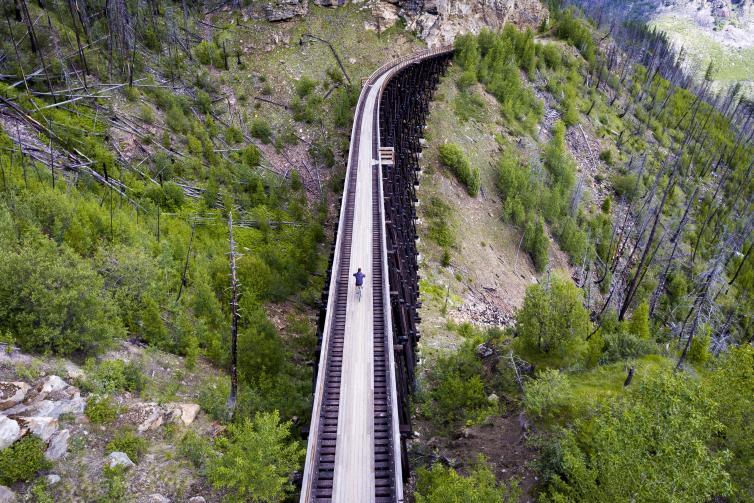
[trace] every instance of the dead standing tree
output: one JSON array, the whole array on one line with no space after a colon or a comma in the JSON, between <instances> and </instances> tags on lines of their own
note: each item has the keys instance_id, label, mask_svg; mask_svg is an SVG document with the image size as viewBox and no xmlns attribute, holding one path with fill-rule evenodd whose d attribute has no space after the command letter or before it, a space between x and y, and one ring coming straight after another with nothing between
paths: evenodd
<instances>
[{"instance_id":1,"label":"dead standing tree","mask_svg":"<svg viewBox=\"0 0 754 503\"><path fill-rule=\"evenodd\" d=\"M227 404L228 414L232 419L237 400L237 344L238 322L239 317L238 308L238 285L236 273L236 259L235 244L233 236L233 222L232 211L230 211L228 223L229 229L229 250L231 286L231 389Z\"/></svg>"}]
</instances>

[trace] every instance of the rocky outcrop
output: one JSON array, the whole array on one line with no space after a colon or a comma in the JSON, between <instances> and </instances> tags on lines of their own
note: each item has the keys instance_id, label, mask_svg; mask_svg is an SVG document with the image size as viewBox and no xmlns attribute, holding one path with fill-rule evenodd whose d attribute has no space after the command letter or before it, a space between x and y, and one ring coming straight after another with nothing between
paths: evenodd
<instances>
[{"instance_id":1,"label":"rocky outcrop","mask_svg":"<svg viewBox=\"0 0 754 503\"><path fill-rule=\"evenodd\" d=\"M20 426L18 422L5 416L0 415L0 450L10 446L23 435L22 434Z\"/></svg>"},{"instance_id":2,"label":"rocky outcrop","mask_svg":"<svg viewBox=\"0 0 754 503\"><path fill-rule=\"evenodd\" d=\"M425 0L417 14L407 14L407 27L414 31L432 47L450 44L458 35L466 33L478 33L482 28L500 29L507 23L512 23L520 28L528 26L533 28L539 25L547 14L547 10L539 0Z\"/></svg>"},{"instance_id":3,"label":"rocky outcrop","mask_svg":"<svg viewBox=\"0 0 754 503\"><path fill-rule=\"evenodd\" d=\"M29 385L23 382L0 382L0 412L14 406L21 402L25 397L29 389Z\"/></svg>"}]
</instances>

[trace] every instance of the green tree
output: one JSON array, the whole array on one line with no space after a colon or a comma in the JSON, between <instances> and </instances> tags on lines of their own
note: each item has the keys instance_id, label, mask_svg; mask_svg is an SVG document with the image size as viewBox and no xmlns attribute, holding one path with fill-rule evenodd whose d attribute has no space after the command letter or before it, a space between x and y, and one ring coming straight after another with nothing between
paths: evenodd
<instances>
[{"instance_id":1,"label":"green tree","mask_svg":"<svg viewBox=\"0 0 754 503\"><path fill-rule=\"evenodd\" d=\"M456 144L448 143L440 146L439 149L441 163L450 168L453 173L456 177L466 188L469 195L475 198L478 194L480 189L480 174L478 168L472 168L461 147Z\"/></svg>"},{"instance_id":2,"label":"green tree","mask_svg":"<svg viewBox=\"0 0 754 503\"><path fill-rule=\"evenodd\" d=\"M615 402L606 404L593 417L577 420L574 429L564 432L557 450L556 473L548 474L547 502L605 502L626 503L639 501L705 503L715 497L731 494L731 480L724 468L731 455L726 451L711 451L706 445L722 431L722 426L716 419L718 408L697 382L682 374L663 372L648 377Z\"/></svg>"},{"instance_id":3,"label":"green tree","mask_svg":"<svg viewBox=\"0 0 754 503\"><path fill-rule=\"evenodd\" d=\"M649 318L649 307L647 302L643 300L636 308L632 314L629 325L629 332L637 336L642 339L650 339L651 336Z\"/></svg>"},{"instance_id":4,"label":"green tree","mask_svg":"<svg viewBox=\"0 0 754 503\"><path fill-rule=\"evenodd\" d=\"M7 279L0 282L0 327L14 334L16 342L26 351L67 355L77 352L92 354L104 349L114 340L125 336L125 331L113 302L103 289L103 280L89 265L65 245L58 246L42 236L26 241L16 249L5 249L0 255L0 277Z\"/></svg>"},{"instance_id":5,"label":"green tree","mask_svg":"<svg viewBox=\"0 0 754 503\"><path fill-rule=\"evenodd\" d=\"M414 494L416 503L513 503L519 501L520 491L515 482L508 487L497 483L495 476L487 464L484 458L480 456L467 476L460 475L452 468L436 463L428 470L422 466L417 472L417 481L416 490Z\"/></svg>"},{"instance_id":6,"label":"green tree","mask_svg":"<svg viewBox=\"0 0 754 503\"><path fill-rule=\"evenodd\" d=\"M585 340L590 330L589 312L583 307L582 291L568 279L561 278L557 276L553 276L549 289L540 284L530 286L526 292L523 306L516 316L516 330L519 348L526 354L543 360L544 365L554 367L564 367L575 363L580 357L586 346Z\"/></svg>"},{"instance_id":7,"label":"green tree","mask_svg":"<svg viewBox=\"0 0 754 503\"><path fill-rule=\"evenodd\" d=\"M292 472L299 468L301 460L305 452L290 436L291 423L280 423L279 413L275 411L270 413L257 413L253 421L246 418L239 424L229 424L227 430L227 436L217 440L216 445L221 454L208 462L208 477L214 488L227 490L224 501L235 502L259 501L279 502L294 489L290 479Z\"/></svg>"},{"instance_id":8,"label":"green tree","mask_svg":"<svg viewBox=\"0 0 754 503\"><path fill-rule=\"evenodd\" d=\"M549 241L545 232L543 221L539 216L528 221L524 234L523 243L525 249L531 256L536 270L540 272L546 268L548 261L548 257Z\"/></svg>"}]
</instances>

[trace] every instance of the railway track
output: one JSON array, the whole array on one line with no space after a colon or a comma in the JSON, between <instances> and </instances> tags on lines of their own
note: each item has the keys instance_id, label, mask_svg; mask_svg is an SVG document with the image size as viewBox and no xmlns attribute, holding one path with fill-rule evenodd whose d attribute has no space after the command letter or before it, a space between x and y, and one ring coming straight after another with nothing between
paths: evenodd
<instances>
[{"instance_id":1,"label":"railway track","mask_svg":"<svg viewBox=\"0 0 754 503\"><path fill-rule=\"evenodd\" d=\"M342 202L332 264L316 379L313 409L300 502L386 503L403 501L401 444L397 409L394 352L391 313L391 292L388 273L380 148L379 107L383 86L397 70L438 52L426 52L391 62L378 69L365 83L356 109ZM362 299L357 300L350 284L351 275L360 264L353 263L366 258L367 285Z\"/></svg>"}]
</instances>

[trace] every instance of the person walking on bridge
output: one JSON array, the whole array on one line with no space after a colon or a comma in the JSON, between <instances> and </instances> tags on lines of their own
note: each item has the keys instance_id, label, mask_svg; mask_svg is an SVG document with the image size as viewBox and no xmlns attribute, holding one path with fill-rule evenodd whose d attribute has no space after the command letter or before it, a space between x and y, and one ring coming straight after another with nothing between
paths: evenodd
<instances>
[{"instance_id":1,"label":"person walking on bridge","mask_svg":"<svg viewBox=\"0 0 754 503\"><path fill-rule=\"evenodd\" d=\"M361 268L358 268L357 272L352 275L355 277L356 293L359 301L360 301L363 288L363 283L366 276L362 271Z\"/></svg>"}]
</instances>

